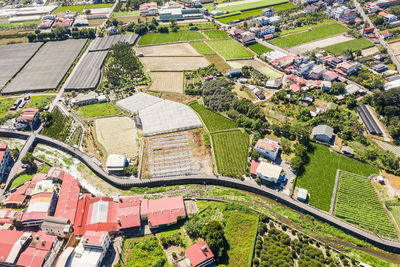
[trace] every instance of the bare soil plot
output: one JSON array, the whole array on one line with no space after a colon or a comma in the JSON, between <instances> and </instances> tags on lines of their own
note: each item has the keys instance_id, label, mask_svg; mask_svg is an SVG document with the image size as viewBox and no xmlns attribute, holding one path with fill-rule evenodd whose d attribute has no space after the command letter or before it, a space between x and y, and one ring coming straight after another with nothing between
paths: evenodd
<instances>
[{"instance_id":1,"label":"bare soil plot","mask_svg":"<svg viewBox=\"0 0 400 267\"><path fill-rule=\"evenodd\" d=\"M155 91L160 91L178 93L183 93L183 73L181 72L149 72L150 76L152 80L152 84L150 88L150 90Z\"/></svg>"},{"instance_id":2,"label":"bare soil plot","mask_svg":"<svg viewBox=\"0 0 400 267\"><path fill-rule=\"evenodd\" d=\"M362 51L362 55L363 57L367 57L375 54L379 52L379 51L376 46L368 48L367 48L363 50Z\"/></svg>"},{"instance_id":3,"label":"bare soil plot","mask_svg":"<svg viewBox=\"0 0 400 267\"><path fill-rule=\"evenodd\" d=\"M149 56L153 57L162 56L200 56L200 55L190 44L186 43L180 43L178 44L170 44L153 46L141 47L136 48L137 52L142 52L145 57Z\"/></svg>"},{"instance_id":4,"label":"bare soil plot","mask_svg":"<svg viewBox=\"0 0 400 267\"><path fill-rule=\"evenodd\" d=\"M153 71L174 71L193 70L201 67L205 67L210 64L205 58L201 57L144 57L140 58L148 70Z\"/></svg>"},{"instance_id":5,"label":"bare soil plot","mask_svg":"<svg viewBox=\"0 0 400 267\"><path fill-rule=\"evenodd\" d=\"M20 43L26 43L28 42L28 38L24 37L21 37L17 38L12 38L0 39L0 45L5 45L11 43L9 42Z\"/></svg>"},{"instance_id":6,"label":"bare soil plot","mask_svg":"<svg viewBox=\"0 0 400 267\"><path fill-rule=\"evenodd\" d=\"M126 156L129 158L133 158L137 156L138 152L138 147L137 132L133 122L130 118L126 117L112 117L108 118L104 118L95 120L96 136L98 141L103 145L106 150L108 154L121 154Z\"/></svg>"},{"instance_id":7,"label":"bare soil plot","mask_svg":"<svg viewBox=\"0 0 400 267\"><path fill-rule=\"evenodd\" d=\"M223 58L218 55L206 55L205 58L211 63L215 64L216 67L223 73L227 72L231 67L229 66Z\"/></svg>"},{"instance_id":8,"label":"bare soil plot","mask_svg":"<svg viewBox=\"0 0 400 267\"><path fill-rule=\"evenodd\" d=\"M400 53L400 41L398 42L389 43L390 50L391 49L394 53L395 55L399 55Z\"/></svg>"},{"instance_id":9,"label":"bare soil plot","mask_svg":"<svg viewBox=\"0 0 400 267\"><path fill-rule=\"evenodd\" d=\"M310 42L297 46L293 47L287 50L295 54L299 54L303 53L307 51L314 50L314 49L328 46L333 45L354 39L353 37L350 37L343 34L339 35L337 35L323 39L318 40Z\"/></svg>"},{"instance_id":10,"label":"bare soil plot","mask_svg":"<svg viewBox=\"0 0 400 267\"><path fill-rule=\"evenodd\" d=\"M263 74L271 78L278 78L282 77L282 74L275 70L271 67L265 63L261 62L257 60L235 60L233 61L228 61L228 64L233 68L240 68L243 66L248 65L246 66L251 66Z\"/></svg>"},{"instance_id":11,"label":"bare soil plot","mask_svg":"<svg viewBox=\"0 0 400 267\"><path fill-rule=\"evenodd\" d=\"M188 104L199 99L199 96L192 96L180 93L167 92L163 92L161 96L164 99L170 100L176 102L184 104Z\"/></svg>"}]
</instances>

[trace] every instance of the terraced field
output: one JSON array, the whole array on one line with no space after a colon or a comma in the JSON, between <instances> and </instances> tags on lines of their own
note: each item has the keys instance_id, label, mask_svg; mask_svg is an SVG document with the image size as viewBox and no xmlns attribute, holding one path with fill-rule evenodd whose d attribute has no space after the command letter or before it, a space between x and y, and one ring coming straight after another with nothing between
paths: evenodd
<instances>
[{"instance_id":1,"label":"terraced field","mask_svg":"<svg viewBox=\"0 0 400 267\"><path fill-rule=\"evenodd\" d=\"M370 180L353 174L342 172L340 176L337 198L334 215L338 217L367 230L375 232L378 234L393 238L398 238L392 223L388 217L388 215L379 199L377 194Z\"/></svg>"}]
</instances>

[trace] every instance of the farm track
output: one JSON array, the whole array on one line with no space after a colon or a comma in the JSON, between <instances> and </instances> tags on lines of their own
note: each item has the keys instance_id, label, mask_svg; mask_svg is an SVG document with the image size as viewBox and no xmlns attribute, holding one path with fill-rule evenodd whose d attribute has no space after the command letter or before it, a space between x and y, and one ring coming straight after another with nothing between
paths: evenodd
<instances>
[{"instance_id":1,"label":"farm track","mask_svg":"<svg viewBox=\"0 0 400 267\"><path fill-rule=\"evenodd\" d=\"M0 129L0 136L5 137L21 139L29 139L31 143L25 144L24 149L29 148L34 142L48 145L65 152L73 156L81 161L86 165L97 175L104 180L111 183L116 186L122 188L126 188L135 186L140 187L152 187L166 185L201 184L208 184L229 187L243 190L268 197L276 200L286 205L299 211L313 216L318 219L328 223L338 228L343 230L347 233L370 243L375 246L391 252L400 253L400 242L386 239L380 237L356 227L350 224L308 205L295 200L286 195L250 181L243 181L229 177L201 175L193 176L182 176L163 178L135 179L128 177L122 178L107 174L99 165L95 164L91 157L79 150L71 147L61 142L42 135L36 135L23 132ZM7 187L12 180L8 179Z\"/></svg>"}]
</instances>

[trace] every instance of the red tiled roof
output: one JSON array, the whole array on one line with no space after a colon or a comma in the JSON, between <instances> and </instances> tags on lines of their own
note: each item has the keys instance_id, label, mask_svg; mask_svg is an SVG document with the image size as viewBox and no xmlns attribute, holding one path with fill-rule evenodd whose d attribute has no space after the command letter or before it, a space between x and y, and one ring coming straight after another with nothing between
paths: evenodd
<instances>
[{"instance_id":1,"label":"red tiled roof","mask_svg":"<svg viewBox=\"0 0 400 267\"><path fill-rule=\"evenodd\" d=\"M23 234L23 232L19 231L10 230L0 229L0 262L2 261L6 261L8 256L12 249L14 245Z\"/></svg>"},{"instance_id":2,"label":"red tiled roof","mask_svg":"<svg viewBox=\"0 0 400 267\"><path fill-rule=\"evenodd\" d=\"M0 151L5 150L7 149L8 145L7 143L0 143Z\"/></svg>"},{"instance_id":3,"label":"red tiled roof","mask_svg":"<svg viewBox=\"0 0 400 267\"><path fill-rule=\"evenodd\" d=\"M20 256L17 262L17 265L25 266L30 267L41 267L44 262L46 255L47 257L48 251L42 250L38 250L32 247L28 247Z\"/></svg>"},{"instance_id":4,"label":"red tiled roof","mask_svg":"<svg viewBox=\"0 0 400 267\"><path fill-rule=\"evenodd\" d=\"M77 205L76 214L74 222L74 231L75 235L83 235L85 232L86 220L88 216L88 212L84 212L87 211L90 203L89 202L90 198L91 198L90 194L84 194L79 200Z\"/></svg>"},{"instance_id":5,"label":"red tiled roof","mask_svg":"<svg viewBox=\"0 0 400 267\"><path fill-rule=\"evenodd\" d=\"M178 217L182 217L186 216L186 212L183 199L181 195L176 197L157 199L152 199L148 200L148 220L151 227L170 224L178 221ZM145 201L147 200L142 200Z\"/></svg>"},{"instance_id":6,"label":"red tiled roof","mask_svg":"<svg viewBox=\"0 0 400 267\"><path fill-rule=\"evenodd\" d=\"M186 250L185 253L187 257L190 261L192 265L196 267L196 266L205 261L214 258L214 255L210 249L205 241L202 241L198 243L193 245Z\"/></svg>"},{"instance_id":7,"label":"red tiled roof","mask_svg":"<svg viewBox=\"0 0 400 267\"><path fill-rule=\"evenodd\" d=\"M297 92L301 90L300 86L296 84L292 84L290 87L290 88L293 92Z\"/></svg>"},{"instance_id":8,"label":"red tiled roof","mask_svg":"<svg viewBox=\"0 0 400 267\"><path fill-rule=\"evenodd\" d=\"M21 222L25 222L31 220L44 220L47 215L47 212L27 212L29 213L24 213L22 217Z\"/></svg>"},{"instance_id":9,"label":"red tiled roof","mask_svg":"<svg viewBox=\"0 0 400 267\"><path fill-rule=\"evenodd\" d=\"M260 148L274 151L275 150L278 148L278 145L272 143L267 141L268 140L259 139L256 144L255 147L260 147Z\"/></svg>"},{"instance_id":10,"label":"red tiled roof","mask_svg":"<svg viewBox=\"0 0 400 267\"><path fill-rule=\"evenodd\" d=\"M16 192L12 194L11 194L6 201L6 204L11 204L22 205L26 198L26 195L20 194L16 194Z\"/></svg>"},{"instance_id":11,"label":"red tiled roof","mask_svg":"<svg viewBox=\"0 0 400 267\"><path fill-rule=\"evenodd\" d=\"M11 223L13 218L17 215L21 213L21 212L13 210L2 209L1 211L0 209L0 225L7 223Z\"/></svg>"},{"instance_id":12,"label":"red tiled roof","mask_svg":"<svg viewBox=\"0 0 400 267\"><path fill-rule=\"evenodd\" d=\"M332 80L334 80L338 78L339 77L338 74L332 71L329 70L327 71L322 75L326 75Z\"/></svg>"},{"instance_id":13,"label":"red tiled roof","mask_svg":"<svg viewBox=\"0 0 400 267\"><path fill-rule=\"evenodd\" d=\"M252 159L251 164L250 172L252 175L256 175L257 173L257 169L260 163L260 162L253 160Z\"/></svg>"},{"instance_id":14,"label":"red tiled roof","mask_svg":"<svg viewBox=\"0 0 400 267\"><path fill-rule=\"evenodd\" d=\"M35 248L39 250L41 250L50 251L53 245L57 238L56 236L48 235L43 232L39 232L37 235L39 235L39 240L38 240Z\"/></svg>"},{"instance_id":15,"label":"red tiled roof","mask_svg":"<svg viewBox=\"0 0 400 267\"><path fill-rule=\"evenodd\" d=\"M66 218L70 220L70 222L74 222L75 218L76 210L79 198L80 192L80 186L78 180L70 174L66 174L62 176L62 180L63 180L59 194L58 200L54 217ZM56 174L53 169L52 176ZM62 173L58 172L59 176Z\"/></svg>"},{"instance_id":16,"label":"red tiled roof","mask_svg":"<svg viewBox=\"0 0 400 267\"><path fill-rule=\"evenodd\" d=\"M102 246L102 245L104 242L105 238L108 233L109 232L103 231L99 232L93 231L86 231L86 232L83 237L86 241L85 240L85 244L96 246Z\"/></svg>"}]
</instances>

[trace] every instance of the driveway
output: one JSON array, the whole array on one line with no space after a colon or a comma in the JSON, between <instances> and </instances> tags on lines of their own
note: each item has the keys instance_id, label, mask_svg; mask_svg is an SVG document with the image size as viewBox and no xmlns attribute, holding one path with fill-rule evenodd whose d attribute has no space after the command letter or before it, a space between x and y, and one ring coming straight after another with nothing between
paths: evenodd
<instances>
[{"instance_id":1,"label":"driveway","mask_svg":"<svg viewBox=\"0 0 400 267\"><path fill-rule=\"evenodd\" d=\"M289 195L293 184L294 179L296 176L289 167L290 167L290 164L286 161L282 161L281 160L280 165L283 169L286 175L287 181L287 182L282 191L281 192L287 195Z\"/></svg>"}]
</instances>

